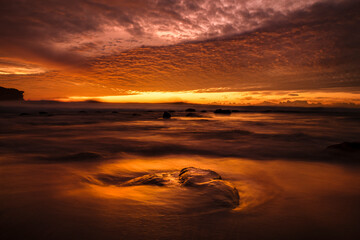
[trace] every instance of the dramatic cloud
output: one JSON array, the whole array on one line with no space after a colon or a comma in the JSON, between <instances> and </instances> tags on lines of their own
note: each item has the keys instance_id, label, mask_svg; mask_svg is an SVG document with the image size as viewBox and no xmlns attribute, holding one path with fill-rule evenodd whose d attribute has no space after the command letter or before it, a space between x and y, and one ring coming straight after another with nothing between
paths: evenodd
<instances>
[{"instance_id":1,"label":"dramatic cloud","mask_svg":"<svg viewBox=\"0 0 360 240\"><path fill-rule=\"evenodd\" d=\"M360 89L359 50L360 35L358 29L360 5L358 1L249 1L222 0L212 1L199 0L195 1L99 1L82 0L76 1L21 1L1 2L0 27L0 71L5 86L21 88L31 99L79 96L98 96L136 94L146 91L165 92L189 91L193 93L210 92L285 91L283 101L307 101L295 95L287 95L294 91L309 91L356 92ZM65 69L57 68L58 65L67 66L83 66L86 68Z\"/></svg>"},{"instance_id":2,"label":"dramatic cloud","mask_svg":"<svg viewBox=\"0 0 360 240\"><path fill-rule=\"evenodd\" d=\"M316 2L316 0L296 1L278 1L274 2L269 0L258 1L242 0L220 0L212 1L198 0L194 1L174 0L136 0L132 1L94 0L80 0L76 1L64 0L52 0L48 1L34 0L14 0L10 1L0 0L0 29L1 33L0 42L0 54L6 56L27 58L39 61L44 59L58 63L74 64L81 60L80 56L97 55L134 47L142 45L155 45L171 43L176 43L183 40L192 40L231 34L253 29L262 25L265 21L281 17L292 11L302 8Z\"/></svg>"},{"instance_id":3,"label":"dramatic cloud","mask_svg":"<svg viewBox=\"0 0 360 240\"><path fill-rule=\"evenodd\" d=\"M110 86L134 90L161 91L169 91L190 90L206 88L225 89L222 91L237 90L247 91L252 90L307 90L350 87L354 90L359 88L360 84L359 79L360 73L358 66L360 62L359 33L353 29L358 28L360 4L356 3L340 4L317 4L303 11L298 11L281 21L269 21L264 28L251 32L224 38L219 38L211 40L158 47L143 47L123 52L117 55L99 58L92 62L92 77Z\"/></svg>"}]
</instances>

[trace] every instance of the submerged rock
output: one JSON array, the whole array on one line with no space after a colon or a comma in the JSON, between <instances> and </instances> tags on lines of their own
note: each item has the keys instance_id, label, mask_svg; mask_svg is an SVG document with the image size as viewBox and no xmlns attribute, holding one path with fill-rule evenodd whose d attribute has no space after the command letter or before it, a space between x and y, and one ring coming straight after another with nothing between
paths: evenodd
<instances>
[{"instance_id":1,"label":"submerged rock","mask_svg":"<svg viewBox=\"0 0 360 240\"><path fill-rule=\"evenodd\" d=\"M174 176L174 173L153 173L155 174L150 174L144 175L140 177L135 178L123 183L122 185L125 186L148 185L153 185L160 186L169 185L172 181L173 183L174 179L176 176Z\"/></svg>"},{"instance_id":2,"label":"submerged rock","mask_svg":"<svg viewBox=\"0 0 360 240\"><path fill-rule=\"evenodd\" d=\"M170 113L165 111L163 114L163 119L170 119L171 118L171 114Z\"/></svg>"},{"instance_id":3,"label":"submerged rock","mask_svg":"<svg viewBox=\"0 0 360 240\"><path fill-rule=\"evenodd\" d=\"M211 170L205 170L197 168L192 167L188 167L181 170L179 174L179 181L184 185L188 186L192 186L213 180L221 180L221 176L215 172Z\"/></svg>"},{"instance_id":4,"label":"submerged rock","mask_svg":"<svg viewBox=\"0 0 360 240\"><path fill-rule=\"evenodd\" d=\"M231 114L231 110L216 109L214 112L216 114L223 114L230 115Z\"/></svg>"},{"instance_id":5,"label":"submerged rock","mask_svg":"<svg viewBox=\"0 0 360 240\"><path fill-rule=\"evenodd\" d=\"M342 142L344 143L336 144L332 145L327 147L327 150L333 150L345 152L360 152L360 142Z\"/></svg>"},{"instance_id":6,"label":"submerged rock","mask_svg":"<svg viewBox=\"0 0 360 240\"><path fill-rule=\"evenodd\" d=\"M119 184L121 186L135 186L144 185L167 186L178 186L183 187L192 192L192 196L196 198L196 202L202 202L201 207L224 208L234 208L238 206L240 197L237 189L230 182L223 180L219 174L211 170L206 170L193 167L187 167L178 172L171 172L147 174L127 181Z\"/></svg>"},{"instance_id":7,"label":"submerged rock","mask_svg":"<svg viewBox=\"0 0 360 240\"><path fill-rule=\"evenodd\" d=\"M342 142L342 143L331 145L325 148L322 152L322 156L324 160L329 161L329 160L337 162L337 161L350 163L355 164L360 164L360 142Z\"/></svg>"}]
</instances>

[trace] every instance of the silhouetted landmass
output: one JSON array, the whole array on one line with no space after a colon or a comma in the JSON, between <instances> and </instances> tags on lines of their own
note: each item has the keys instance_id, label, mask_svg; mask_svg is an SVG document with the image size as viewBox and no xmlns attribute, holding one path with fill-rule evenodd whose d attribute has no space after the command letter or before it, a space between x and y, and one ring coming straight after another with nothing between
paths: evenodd
<instances>
[{"instance_id":1,"label":"silhouetted landmass","mask_svg":"<svg viewBox=\"0 0 360 240\"><path fill-rule=\"evenodd\" d=\"M23 93L25 92L21 91L17 90L18 89L8 88L0 87L0 101L23 101Z\"/></svg>"},{"instance_id":2,"label":"silhouetted landmass","mask_svg":"<svg viewBox=\"0 0 360 240\"><path fill-rule=\"evenodd\" d=\"M196 112L196 109L192 108L189 108L184 111L186 112Z\"/></svg>"}]
</instances>

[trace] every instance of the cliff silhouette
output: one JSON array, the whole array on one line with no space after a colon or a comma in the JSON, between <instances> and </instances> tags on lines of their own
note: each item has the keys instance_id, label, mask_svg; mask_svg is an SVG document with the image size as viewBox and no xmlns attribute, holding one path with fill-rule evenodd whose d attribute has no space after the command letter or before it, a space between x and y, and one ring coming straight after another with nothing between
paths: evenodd
<instances>
[{"instance_id":1,"label":"cliff silhouette","mask_svg":"<svg viewBox=\"0 0 360 240\"><path fill-rule=\"evenodd\" d=\"M21 91L17 90L18 89L8 88L0 87L0 101L23 101L23 93L25 92Z\"/></svg>"}]
</instances>

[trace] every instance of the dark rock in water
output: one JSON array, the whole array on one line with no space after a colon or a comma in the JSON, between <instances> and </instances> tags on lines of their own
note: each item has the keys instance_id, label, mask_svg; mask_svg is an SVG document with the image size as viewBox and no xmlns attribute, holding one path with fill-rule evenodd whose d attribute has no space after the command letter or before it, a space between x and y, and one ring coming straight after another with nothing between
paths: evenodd
<instances>
[{"instance_id":1,"label":"dark rock in water","mask_svg":"<svg viewBox=\"0 0 360 240\"><path fill-rule=\"evenodd\" d=\"M213 180L220 180L222 179L220 175L215 172L211 170L205 170L197 168L192 167L188 167L181 170L179 174L179 181L184 185L189 186L193 186L206 182Z\"/></svg>"},{"instance_id":2,"label":"dark rock in water","mask_svg":"<svg viewBox=\"0 0 360 240\"><path fill-rule=\"evenodd\" d=\"M163 114L163 119L170 119L171 118L171 114L170 113L165 111Z\"/></svg>"},{"instance_id":3,"label":"dark rock in water","mask_svg":"<svg viewBox=\"0 0 360 240\"><path fill-rule=\"evenodd\" d=\"M216 109L214 112L216 114L223 114L230 115L231 114L231 110Z\"/></svg>"},{"instance_id":4,"label":"dark rock in water","mask_svg":"<svg viewBox=\"0 0 360 240\"><path fill-rule=\"evenodd\" d=\"M133 113L132 116L141 116L141 114L135 113Z\"/></svg>"},{"instance_id":5,"label":"dark rock in water","mask_svg":"<svg viewBox=\"0 0 360 240\"><path fill-rule=\"evenodd\" d=\"M112 114L117 114L119 112L117 111L112 111Z\"/></svg>"},{"instance_id":6,"label":"dark rock in water","mask_svg":"<svg viewBox=\"0 0 360 240\"><path fill-rule=\"evenodd\" d=\"M202 113L206 113L208 111L206 110L201 110Z\"/></svg>"},{"instance_id":7,"label":"dark rock in water","mask_svg":"<svg viewBox=\"0 0 360 240\"><path fill-rule=\"evenodd\" d=\"M21 91L17 90L18 89L8 88L0 87L0 101L23 101L23 93L25 92Z\"/></svg>"},{"instance_id":8,"label":"dark rock in water","mask_svg":"<svg viewBox=\"0 0 360 240\"><path fill-rule=\"evenodd\" d=\"M173 173L155 173L153 174L149 174L139 177L132 179L128 181L123 184L125 186L148 185L164 186L165 185L173 179L175 177L171 174Z\"/></svg>"},{"instance_id":9,"label":"dark rock in water","mask_svg":"<svg viewBox=\"0 0 360 240\"><path fill-rule=\"evenodd\" d=\"M186 117L203 117L199 114L193 113L190 113L186 114Z\"/></svg>"},{"instance_id":10,"label":"dark rock in water","mask_svg":"<svg viewBox=\"0 0 360 240\"><path fill-rule=\"evenodd\" d=\"M239 110L231 110L231 112L236 113L242 112Z\"/></svg>"},{"instance_id":11,"label":"dark rock in water","mask_svg":"<svg viewBox=\"0 0 360 240\"><path fill-rule=\"evenodd\" d=\"M101 181L98 183L102 184L107 185L116 185L121 184L128 181L132 179L132 177L122 176L118 176L107 174L102 173L97 175L96 174L96 179L95 181ZM94 179L91 177L87 177L89 178L82 179L90 183L94 183Z\"/></svg>"},{"instance_id":12,"label":"dark rock in water","mask_svg":"<svg viewBox=\"0 0 360 240\"><path fill-rule=\"evenodd\" d=\"M207 170L191 167L183 169L179 172L154 173L135 178L120 184L122 186L154 185L157 186L177 186L184 187L193 192L192 195L197 203L201 203L199 206L207 208L229 208L231 209L237 207L240 199L238 191L230 182L223 180L219 174L211 170Z\"/></svg>"},{"instance_id":13,"label":"dark rock in water","mask_svg":"<svg viewBox=\"0 0 360 240\"><path fill-rule=\"evenodd\" d=\"M196 112L196 110L192 108L189 108L184 111L186 112Z\"/></svg>"},{"instance_id":14,"label":"dark rock in water","mask_svg":"<svg viewBox=\"0 0 360 240\"><path fill-rule=\"evenodd\" d=\"M223 180L221 176L217 173L211 170L206 170L192 167L188 167L181 170L179 176L179 180L182 185L185 186L201 190L203 193L202 197L208 198L214 207L234 208L238 206L240 198L238 191L230 182Z\"/></svg>"},{"instance_id":15,"label":"dark rock in water","mask_svg":"<svg viewBox=\"0 0 360 240\"><path fill-rule=\"evenodd\" d=\"M327 147L327 150L334 150L344 152L360 152L360 142L343 142L343 143L332 145Z\"/></svg>"}]
</instances>

